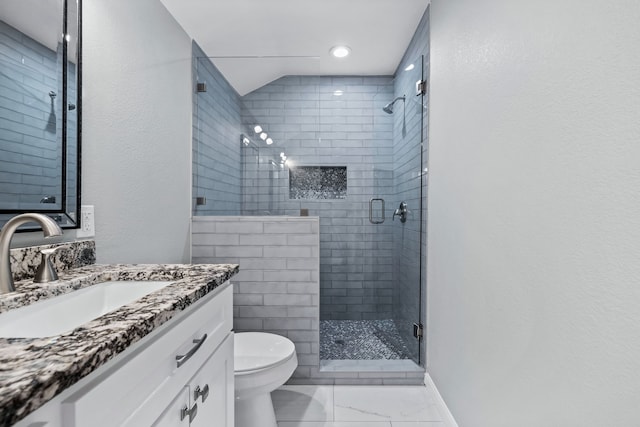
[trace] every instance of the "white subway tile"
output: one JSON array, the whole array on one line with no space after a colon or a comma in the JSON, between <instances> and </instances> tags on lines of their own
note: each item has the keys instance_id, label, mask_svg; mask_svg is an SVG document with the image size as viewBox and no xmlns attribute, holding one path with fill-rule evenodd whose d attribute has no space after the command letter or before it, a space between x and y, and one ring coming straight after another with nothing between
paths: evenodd
<instances>
[{"instance_id":1,"label":"white subway tile","mask_svg":"<svg viewBox=\"0 0 640 427\"><path fill-rule=\"evenodd\" d=\"M221 257L257 257L262 256L263 252L262 247L258 246L215 246L215 255Z\"/></svg>"},{"instance_id":2,"label":"white subway tile","mask_svg":"<svg viewBox=\"0 0 640 427\"><path fill-rule=\"evenodd\" d=\"M274 305L278 305L280 306L285 305L308 306L311 304L312 300L311 295L297 294L264 294L264 306Z\"/></svg>"},{"instance_id":3,"label":"white subway tile","mask_svg":"<svg viewBox=\"0 0 640 427\"><path fill-rule=\"evenodd\" d=\"M280 270L278 271L264 271L264 280L269 281L293 282L310 281L312 280L312 274L315 272L303 270Z\"/></svg>"},{"instance_id":4,"label":"white subway tile","mask_svg":"<svg viewBox=\"0 0 640 427\"><path fill-rule=\"evenodd\" d=\"M240 245L268 245L272 246L281 245L287 245L287 235L279 234L247 234L245 235L240 235L239 237Z\"/></svg>"},{"instance_id":5,"label":"white subway tile","mask_svg":"<svg viewBox=\"0 0 640 427\"><path fill-rule=\"evenodd\" d=\"M264 255L268 257L282 258L285 257L309 257L313 254L310 246L264 246Z\"/></svg>"},{"instance_id":6,"label":"white subway tile","mask_svg":"<svg viewBox=\"0 0 640 427\"><path fill-rule=\"evenodd\" d=\"M246 222L242 221L234 222L220 221L216 223L216 233L228 234L229 233L246 234L263 233L263 222Z\"/></svg>"},{"instance_id":7,"label":"white subway tile","mask_svg":"<svg viewBox=\"0 0 640 427\"><path fill-rule=\"evenodd\" d=\"M220 245L239 245L239 236L236 234L216 234L202 233L192 234L192 245L209 245L213 246Z\"/></svg>"}]
</instances>

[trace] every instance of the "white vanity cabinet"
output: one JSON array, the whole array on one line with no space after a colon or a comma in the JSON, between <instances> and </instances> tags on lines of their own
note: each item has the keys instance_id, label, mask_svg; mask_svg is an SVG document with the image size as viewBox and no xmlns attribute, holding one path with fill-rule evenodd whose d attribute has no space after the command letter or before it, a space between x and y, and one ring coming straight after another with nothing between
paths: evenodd
<instances>
[{"instance_id":1,"label":"white vanity cabinet","mask_svg":"<svg viewBox=\"0 0 640 427\"><path fill-rule=\"evenodd\" d=\"M234 414L232 304L232 289L228 282L201 299L108 363L64 392L17 424L21 426L69 427L160 426L209 426L234 427Z\"/></svg>"}]
</instances>

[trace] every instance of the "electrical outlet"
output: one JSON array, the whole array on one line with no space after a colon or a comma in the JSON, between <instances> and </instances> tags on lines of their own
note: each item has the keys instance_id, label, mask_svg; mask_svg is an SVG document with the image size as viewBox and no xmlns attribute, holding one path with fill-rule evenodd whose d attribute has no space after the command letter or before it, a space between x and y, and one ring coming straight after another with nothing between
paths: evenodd
<instances>
[{"instance_id":1,"label":"electrical outlet","mask_svg":"<svg viewBox=\"0 0 640 427\"><path fill-rule=\"evenodd\" d=\"M80 222L80 227L76 233L76 237L95 237L95 229L94 206L92 205L81 205Z\"/></svg>"}]
</instances>

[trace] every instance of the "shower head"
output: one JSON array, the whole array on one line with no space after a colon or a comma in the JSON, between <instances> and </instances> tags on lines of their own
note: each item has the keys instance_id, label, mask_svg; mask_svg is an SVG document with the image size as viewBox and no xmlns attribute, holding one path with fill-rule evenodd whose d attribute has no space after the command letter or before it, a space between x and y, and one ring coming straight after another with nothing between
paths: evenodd
<instances>
[{"instance_id":1,"label":"shower head","mask_svg":"<svg viewBox=\"0 0 640 427\"><path fill-rule=\"evenodd\" d=\"M399 100L405 101L405 96L402 96L395 98L392 102L388 103L384 108L383 106L383 111L388 114L392 114L393 112L393 107L396 101L397 102Z\"/></svg>"}]
</instances>

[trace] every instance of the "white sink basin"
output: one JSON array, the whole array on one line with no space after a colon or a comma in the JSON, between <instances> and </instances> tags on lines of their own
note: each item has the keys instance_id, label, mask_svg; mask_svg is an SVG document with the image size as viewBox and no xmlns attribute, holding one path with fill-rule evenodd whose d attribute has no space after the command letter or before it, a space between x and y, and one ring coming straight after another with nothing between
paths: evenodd
<instances>
[{"instance_id":1,"label":"white sink basin","mask_svg":"<svg viewBox=\"0 0 640 427\"><path fill-rule=\"evenodd\" d=\"M132 302L173 282L169 281L111 281L98 284L74 291L0 314L0 337L7 338L33 338L54 336L68 332L92 320Z\"/></svg>"}]
</instances>

